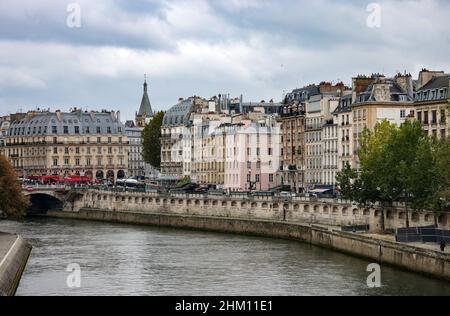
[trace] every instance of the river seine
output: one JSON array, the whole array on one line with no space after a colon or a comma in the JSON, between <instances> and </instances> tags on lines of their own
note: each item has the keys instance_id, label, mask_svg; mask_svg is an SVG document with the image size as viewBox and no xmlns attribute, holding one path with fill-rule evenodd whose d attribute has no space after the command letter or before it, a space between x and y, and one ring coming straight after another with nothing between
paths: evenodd
<instances>
[{"instance_id":1,"label":"river seine","mask_svg":"<svg viewBox=\"0 0 450 316\"><path fill-rule=\"evenodd\" d=\"M366 280L370 273L366 271L369 261L345 255L299 242L262 238L128 225L42 218L32 218L22 222L0 221L0 231L20 234L32 244L33 250L17 292L18 296L37 295L152 295L208 296L223 295L229 296L242 295L248 296L313 295L450 295L450 283L407 272L383 265L381 275L382 287L373 289L369 288ZM72 271L67 271L67 266L75 264L81 268L81 288L68 287L67 279L71 280Z\"/></svg>"}]
</instances>

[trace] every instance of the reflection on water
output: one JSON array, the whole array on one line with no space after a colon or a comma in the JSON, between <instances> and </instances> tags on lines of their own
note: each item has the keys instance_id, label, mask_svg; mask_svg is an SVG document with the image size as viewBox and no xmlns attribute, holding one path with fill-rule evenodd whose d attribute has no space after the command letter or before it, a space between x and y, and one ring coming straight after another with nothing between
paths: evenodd
<instances>
[{"instance_id":1,"label":"reflection on water","mask_svg":"<svg viewBox=\"0 0 450 316\"><path fill-rule=\"evenodd\" d=\"M388 267L382 267L382 289L369 289L365 283L369 273L365 271L370 262L298 242L270 239L156 228L140 226L40 218L34 218L21 223L8 221L0 222L0 231L17 232L29 240L34 248L16 295L236 295L450 295L450 283L436 280ZM72 263L80 264L82 281L80 289L67 288L66 281L69 274L65 269Z\"/></svg>"}]
</instances>

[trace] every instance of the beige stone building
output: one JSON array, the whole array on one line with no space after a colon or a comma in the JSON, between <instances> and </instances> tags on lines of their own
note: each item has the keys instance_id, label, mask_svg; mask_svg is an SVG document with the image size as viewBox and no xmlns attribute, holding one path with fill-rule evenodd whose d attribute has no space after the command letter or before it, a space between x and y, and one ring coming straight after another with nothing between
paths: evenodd
<instances>
[{"instance_id":1,"label":"beige stone building","mask_svg":"<svg viewBox=\"0 0 450 316\"><path fill-rule=\"evenodd\" d=\"M373 129L377 123L386 120L393 124L400 125L405 122L408 117L414 114L413 93L413 82L410 75L399 75L392 78L386 78L381 75L376 75L372 77L373 81L364 92L356 94L356 99L352 105L352 136L353 142L352 146L353 150L353 166L358 167L357 158L357 151L359 147L359 142L361 134L365 128Z\"/></svg>"},{"instance_id":2,"label":"beige stone building","mask_svg":"<svg viewBox=\"0 0 450 316\"><path fill-rule=\"evenodd\" d=\"M423 129L431 136L438 138L445 138L450 136L450 119L449 115L450 101L450 84L449 75L442 72L431 72L423 69L419 76L418 85L418 89L414 94L415 118L422 123Z\"/></svg>"},{"instance_id":3,"label":"beige stone building","mask_svg":"<svg viewBox=\"0 0 450 316\"><path fill-rule=\"evenodd\" d=\"M191 173L191 178L193 182L203 185L208 184L217 185L218 188L223 188L225 183L224 177L225 169L225 162L226 128L220 120L206 121L201 120L204 124L198 125L194 123L194 129L202 134L200 135L195 132L194 140L193 163Z\"/></svg>"},{"instance_id":4,"label":"beige stone building","mask_svg":"<svg viewBox=\"0 0 450 316\"><path fill-rule=\"evenodd\" d=\"M62 177L67 176L83 175L93 179L106 179L113 180L126 177L128 170L128 142L124 127L120 121L120 113L104 111L100 112L85 112L80 109L76 109L70 113L42 111L32 111L23 116L12 120L8 135L6 139L6 148L5 153L20 176L26 177L30 176L55 175Z\"/></svg>"},{"instance_id":5,"label":"beige stone building","mask_svg":"<svg viewBox=\"0 0 450 316\"><path fill-rule=\"evenodd\" d=\"M186 176L190 176L190 172L192 168L192 136L192 116L198 109L208 105L208 102L202 98L194 96L187 99L180 98L178 103L168 110L164 117L161 129L161 175L160 179L161 183L169 185L175 183Z\"/></svg>"}]
</instances>

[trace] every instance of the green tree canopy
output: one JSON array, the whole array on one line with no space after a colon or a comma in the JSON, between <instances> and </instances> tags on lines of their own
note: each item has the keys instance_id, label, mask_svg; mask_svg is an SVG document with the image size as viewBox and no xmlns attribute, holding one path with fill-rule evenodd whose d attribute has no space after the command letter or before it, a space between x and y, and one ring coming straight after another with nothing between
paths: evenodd
<instances>
[{"instance_id":1,"label":"green tree canopy","mask_svg":"<svg viewBox=\"0 0 450 316\"><path fill-rule=\"evenodd\" d=\"M27 209L29 205L29 199L23 195L21 187L17 180L17 176L9 161L4 157L0 155L0 213L4 216L12 218L20 218L24 216Z\"/></svg>"},{"instance_id":2,"label":"green tree canopy","mask_svg":"<svg viewBox=\"0 0 450 316\"><path fill-rule=\"evenodd\" d=\"M145 161L151 165L156 168L160 168L161 162L161 144L160 140L161 136L161 128L165 112L160 111L156 113L150 123L146 125L144 129L142 134L143 142L143 157Z\"/></svg>"},{"instance_id":3,"label":"green tree canopy","mask_svg":"<svg viewBox=\"0 0 450 316\"><path fill-rule=\"evenodd\" d=\"M418 210L430 209L435 211L438 205L448 206L450 191L450 147L449 140L444 140L437 142L424 133L419 122L407 121L399 127L386 121L377 124L373 131L366 129L361 135L358 153L359 169L354 171L348 165L343 171L338 173L337 180L342 192L342 196L364 205L379 203L384 204L390 204L394 202L404 202L407 216L407 225L409 224L408 207Z\"/></svg>"}]
</instances>

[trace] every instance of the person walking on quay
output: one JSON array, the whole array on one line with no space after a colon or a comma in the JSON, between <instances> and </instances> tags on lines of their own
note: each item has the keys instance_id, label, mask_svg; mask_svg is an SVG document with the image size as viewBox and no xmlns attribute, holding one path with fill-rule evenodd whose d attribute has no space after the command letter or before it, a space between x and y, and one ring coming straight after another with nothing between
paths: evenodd
<instances>
[{"instance_id":1,"label":"person walking on quay","mask_svg":"<svg viewBox=\"0 0 450 316\"><path fill-rule=\"evenodd\" d=\"M443 237L441 240L440 247L442 252L445 252L446 247L446 243Z\"/></svg>"}]
</instances>

